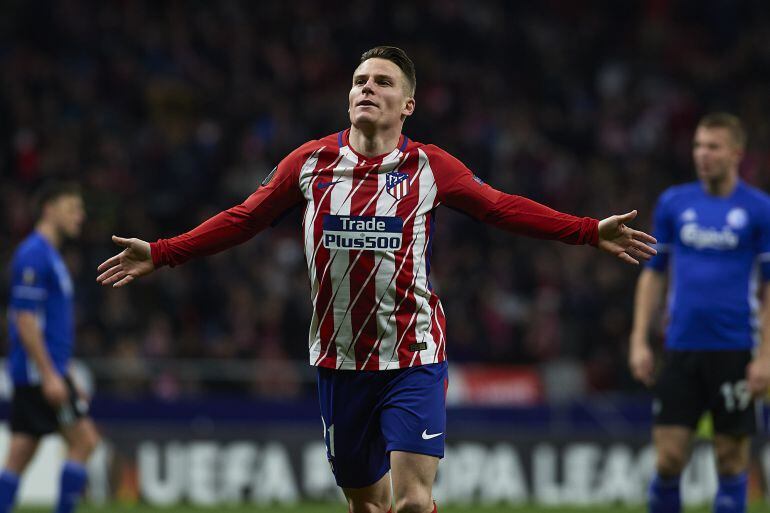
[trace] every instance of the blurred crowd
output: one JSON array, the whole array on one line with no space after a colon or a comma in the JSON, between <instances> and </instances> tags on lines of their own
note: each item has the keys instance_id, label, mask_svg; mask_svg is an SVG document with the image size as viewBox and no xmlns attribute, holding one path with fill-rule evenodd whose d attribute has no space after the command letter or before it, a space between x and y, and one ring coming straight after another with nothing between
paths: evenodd
<instances>
[{"instance_id":1,"label":"blurred crowd","mask_svg":"<svg viewBox=\"0 0 770 513\"><path fill-rule=\"evenodd\" d=\"M149 240L175 235L245 198L282 157L307 140L335 132L348 126L346 104L351 75L361 53L376 44L394 44L408 51L417 66L416 114L407 121L404 131L414 140L434 143L454 154L492 186L549 204L559 210L600 218L638 208L638 227L648 230L656 196L669 185L692 179L691 134L701 114L723 109L741 116L749 131L749 148L741 172L747 182L770 191L770 4L764 1L701 0L488 2L457 0L375 2L132 1L112 2L14 0L0 3L0 266L6 270L13 248L32 228L31 192L44 178L75 178L85 188L88 216L82 239L63 250L76 282L78 311L77 355L84 358L118 358L128 366L163 358L276 362L258 371L248 387L258 392L294 394L296 366L279 363L306 359L310 304L298 213L234 250L160 273L120 290L101 289L95 282L97 264L115 252L109 235L135 236ZM483 226L456 212L439 209L430 279L442 298L448 321L448 354L451 361L538 365L571 364L583 370L589 392L632 389L625 356L637 270L590 249L515 237ZM160 371L151 383L127 381L116 386L127 393L152 390L171 396L190 388L207 390L232 386L215 380L190 382ZM7 292L8 273L3 271L0 285Z\"/></svg>"}]
</instances>

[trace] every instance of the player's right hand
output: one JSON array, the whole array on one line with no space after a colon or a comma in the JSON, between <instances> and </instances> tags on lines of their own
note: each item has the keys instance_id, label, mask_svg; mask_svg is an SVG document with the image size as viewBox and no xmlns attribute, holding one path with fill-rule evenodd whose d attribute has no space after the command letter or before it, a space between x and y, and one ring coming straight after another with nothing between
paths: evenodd
<instances>
[{"instance_id":1,"label":"player's right hand","mask_svg":"<svg viewBox=\"0 0 770 513\"><path fill-rule=\"evenodd\" d=\"M635 379L643 383L645 386L650 387L654 384L654 379L653 375L654 369L654 359L652 351L646 341L633 340L632 336L629 352L629 366Z\"/></svg>"},{"instance_id":2,"label":"player's right hand","mask_svg":"<svg viewBox=\"0 0 770 513\"><path fill-rule=\"evenodd\" d=\"M65 383L61 376L55 373L50 373L42 378L42 382L41 385L43 394L46 400L55 408L62 406L68 400L68 391Z\"/></svg>"},{"instance_id":3,"label":"player's right hand","mask_svg":"<svg viewBox=\"0 0 770 513\"><path fill-rule=\"evenodd\" d=\"M150 246L148 242L135 238L127 239L112 235L112 239L116 244L125 248L122 252L110 258L98 266L97 270L102 273L97 277L97 282L103 285L111 285L115 287L120 287L129 283L136 278L153 272L155 268L152 260Z\"/></svg>"}]
</instances>

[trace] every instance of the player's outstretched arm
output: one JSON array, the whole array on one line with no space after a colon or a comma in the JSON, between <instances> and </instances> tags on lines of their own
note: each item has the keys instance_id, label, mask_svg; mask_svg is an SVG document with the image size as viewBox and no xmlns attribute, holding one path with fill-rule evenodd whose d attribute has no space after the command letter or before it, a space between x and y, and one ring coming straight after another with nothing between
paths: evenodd
<instances>
[{"instance_id":1,"label":"player's outstretched arm","mask_svg":"<svg viewBox=\"0 0 770 513\"><path fill-rule=\"evenodd\" d=\"M149 274L155 270L149 243L136 238L123 238L112 235L112 241L126 249L99 265L97 269L101 274L97 277L97 282L103 285L111 285L115 287L120 287L129 283L136 278Z\"/></svg>"},{"instance_id":2,"label":"player's outstretched arm","mask_svg":"<svg viewBox=\"0 0 770 513\"><path fill-rule=\"evenodd\" d=\"M630 264L638 265L640 260L648 260L656 254L656 250L649 245L657 243L655 238L644 232L630 228L626 225L637 216L637 210L622 215L613 215L600 221L598 227L598 248L611 254Z\"/></svg>"}]
</instances>

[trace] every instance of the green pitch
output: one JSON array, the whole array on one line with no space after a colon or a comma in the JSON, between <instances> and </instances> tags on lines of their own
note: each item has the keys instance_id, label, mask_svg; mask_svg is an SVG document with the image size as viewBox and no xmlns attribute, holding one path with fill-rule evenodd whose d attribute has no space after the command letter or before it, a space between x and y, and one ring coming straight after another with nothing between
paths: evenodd
<instances>
[{"instance_id":1,"label":"green pitch","mask_svg":"<svg viewBox=\"0 0 770 513\"><path fill-rule=\"evenodd\" d=\"M216 513L346 513L344 505L314 504L305 504L292 507L276 506L259 507L255 506L226 506L215 508L199 508L181 505L172 507L153 507L144 505L126 506L111 505L98 507L85 505L78 508L77 513ZM440 506L440 513L594 513L646 513L646 508L628 508L620 506L604 507L560 508L552 508L533 506L508 506L486 507L474 506ZM757 504L749 508L749 513L770 513L770 506ZM23 508L16 511L20 513L49 513L50 509L46 508L42 509ZM708 513L712 510L708 507L685 509L684 513Z\"/></svg>"}]
</instances>

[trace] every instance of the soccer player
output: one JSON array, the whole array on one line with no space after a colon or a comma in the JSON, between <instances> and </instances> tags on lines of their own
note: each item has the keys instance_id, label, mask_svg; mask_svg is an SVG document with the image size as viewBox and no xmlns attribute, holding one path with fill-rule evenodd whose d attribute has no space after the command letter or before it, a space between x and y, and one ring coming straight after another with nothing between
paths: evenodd
<instances>
[{"instance_id":1,"label":"soccer player","mask_svg":"<svg viewBox=\"0 0 770 513\"><path fill-rule=\"evenodd\" d=\"M71 278L58 250L64 240L79 235L85 215L82 197L77 184L49 183L38 192L39 217L34 230L17 248L12 261L12 277L8 317L10 348L9 369L14 385L10 419L11 439L5 466L0 476L0 513L8 513L13 507L20 477L35 453L42 436L58 430L67 442L68 450L60 479L60 491L55 513L72 513L86 485L86 461L100 439L92 421L88 416L88 404L77 391L67 371L74 341L73 288Z\"/></svg>"},{"instance_id":2,"label":"soccer player","mask_svg":"<svg viewBox=\"0 0 770 513\"><path fill-rule=\"evenodd\" d=\"M517 233L575 244L592 244L632 264L655 253L647 244L655 239L626 225L637 212L598 220L564 214L524 198L499 192L475 177L462 163L438 147L413 141L401 132L405 119L415 111L415 72L413 63L400 48L378 46L364 53L353 75L349 98L350 128L307 143L288 155L243 203L217 215L186 234L149 244L143 240L112 237L125 250L99 265L99 283L120 287L164 265L179 265L192 257L211 254L248 240L295 206L304 206L303 231L313 307L309 338L311 364L318 367L318 389L328 457L338 485L343 488L351 512L386 513L394 502L398 513L429 513L436 510L432 497L432 487L445 440L446 341L444 311L429 282L431 243L434 230L434 211L441 203L463 211L481 221Z\"/></svg>"},{"instance_id":3,"label":"soccer player","mask_svg":"<svg viewBox=\"0 0 770 513\"><path fill-rule=\"evenodd\" d=\"M633 376L648 386L654 386L654 419L653 437L657 458L656 471L649 489L650 513L673 513L681 511L679 478L687 462L695 426L703 413L710 410L715 429L714 444L720 482L713 510L717 513L746 512L747 473L750 451L750 435L756 431L757 417L753 398L765 392L770 382L770 212L770 197L740 181L737 171L744 151L746 137L740 121L731 114L716 113L705 116L695 130L693 155L698 181L669 188L660 196L654 218L654 234L658 241L658 253L642 272L638 280L629 361ZM667 287L667 271L669 280L668 309L665 364L656 380L649 340L650 325ZM761 277L763 298L760 333L758 292ZM758 338L760 342L756 354L751 353Z\"/></svg>"}]
</instances>

